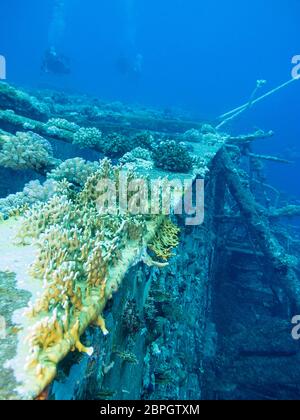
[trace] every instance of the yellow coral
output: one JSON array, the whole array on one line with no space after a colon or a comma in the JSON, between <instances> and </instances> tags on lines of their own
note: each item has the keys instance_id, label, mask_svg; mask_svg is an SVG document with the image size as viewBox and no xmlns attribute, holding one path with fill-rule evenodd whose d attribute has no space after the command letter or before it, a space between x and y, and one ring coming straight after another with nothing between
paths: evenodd
<instances>
[{"instance_id":1,"label":"yellow coral","mask_svg":"<svg viewBox=\"0 0 300 420\"><path fill-rule=\"evenodd\" d=\"M155 253L157 257L163 259L161 260L166 260L170 259L173 255L172 250L178 246L179 242L179 234L180 230L169 218L165 218L163 222L153 241L148 247Z\"/></svg>"},{"instance_id":2,"label":"yellow coral","mask_svg":"<svg viewBox=\"0 0 300 420\"><path fill-rule=\"evenodd\" d=\"M156 235L151 248L161 259L170 258L172 248L177 247L179 230L168 218L161 223L162 217L158 216L150 220L142 216L132 216L121 211L114 215L102 214L98 212L96 204L98 181L108 176L117 182L119 178L119 169L114 167L106 159L98 172L90 177L81 193L71 196L64 194L63 189L46 204L37 206L26 213L20 235L22 241L35 240L38 248L37 258L30 269L32 277L43 282L43 289L41 294L28 310L33 326L27 338L30 354L27 365L28 375L34 377L38 395L54 379L57 365L72 349L92 354L92 349L84 346L80 341L80 337L89 325L95 325L100 327L104 335L109 334L102 315L108 301L118 289L129 266L145 260L150 266L150 258L147 259L142 251L155 234L155 229L160 225L160 232ZM162 267L167 264L159 262L157 266ZM116 264L122 260L122 264Z\"/></svg>"}]
</instances>

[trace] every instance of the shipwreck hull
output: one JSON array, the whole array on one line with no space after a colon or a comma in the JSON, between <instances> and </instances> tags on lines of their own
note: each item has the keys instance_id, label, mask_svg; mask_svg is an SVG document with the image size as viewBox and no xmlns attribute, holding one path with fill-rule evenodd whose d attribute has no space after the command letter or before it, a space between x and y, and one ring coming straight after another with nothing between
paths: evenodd
<instances>
[{"instance_id":1,"label":"shipwreck hull","mask_svg":"<svg viewBox=\"0 0 300 420\"><path fill-rule=\"evenodd\" d=\"M205 373L204 366L214 358L217 344L216 328L212 320L212 287L218 264L218 233L219 225L214 217L224 205L224 180L212 161L210 174L206 181L205 196L206 208L204 225L192 227L185 226L184 219L177 221L181 229L180 243L168 267L163 269L149 268L142 264L131 269L126 275L121 288L105 312L106 323L110 333L106 338L98 331L92 328L87 331L85 339L88 346L94 346L95 352L91 359L84 357L76 367L66 368L63 362L58 374L59 380L55 382L51 390L52 397L56 399L112 399L125 400L154 399L202 399L205 383Z\"/></svg>"},{"instance_id":2,"label":"shipwreck hull","mask_svg":"<svg viewBox=\"0 0 300 420\"><path fill-rule=\"evenodd\" d=\"M104 336L100 329L91 326L85 333L83 341L86 347L94 347L94 353L91 357L77 353L70 353L59 366L57 379L51 387L51 396L58 399L86 398L91 399L115 398L120 399L161 398L201 398L203 372L201 368L206 353L211 357L214 340L214 329L210 324L211 283L217 266L215 250L217 246L218 228L214 216L224 204L220 193L224 188L224 181L213 158L208 164L210 171L205 182L205 221L203 225L193 227L185 226L185 219L178 217L177 222L181 229L180 244L166 268L151 268L142 263L131 268L132 263L128 263L128 269L119 290L109 302L104 314L109 335ZM10 325L16 320L14 335L14 348L2 353L2 367L1 376L10 374L12 380L9 387L3 387L4 395L0 397L18 399L36 398L42 390L29 372L20 366L20 362L26 358L26 347L24 343L29 326L25 320L22 327L24 331L19 333L17 324L23 316L23 311L27 308L29 300L33 301L39 287L27 274L36 254L34 246L15 246L15 237L20 223L18 219L12 219L0 225L2 242L1 247L7 249L0 267L1 275L17 278L14 288L16 296L23 296L10 301L10 312L4 315ZM13 359L18 360L17 375L14 371L14 362L11 370L9 362ZM207 330L212 331L212 339L207 341ZM215 156L221 146L215 147ZM120 270L126 273L126 265ZM159 171L153 177L160 177Z\"/></svg>"},{"instance_id":3,"label":"shipwreck hull","mask_svg":"<svg viewBox=\"0 0 300 420\"><path fill-rule=\"evenodd\" d=\"M4 207L5 212L0 214L0 399L132 400L247 399L299 398L300 356L298 343L291 338L291 318L300 311L299 260L285 250L275 220L299 214L299 206L291 205L271 208L255 198L255 181L263 191L263 201L268 198L261 180L240 170L241 159L247 159L250 167L259 168L258 160L289 164L279 157L251 154L251 142L271 138L273 133L259 131L253 134L234 137L203 124L146 110L109 107L102 103L97 105L105 117L94 115L93 100L85 115L86 98L77 98L77 104L59 105L52 101L51 109L36 98L0 84L0 149L8 159L3 160L1 187L4 196L13 185L16 192L27 177L48 180L49 172L63 163L53 155L52 146L64 160L82 147L96 159L103 155L102 132L107 141L122 149L108 150L116 160L124 157L123 143L135 140L135 146L149 142L143 157L129 162L128 170L151 181L162 179L196 184L199 179L204 179L205 191L204 223L189 227L184 216L142 215L140 220L118 209L117 218L96 212L95 188L104 173L114 177L120 173L106 158L81 185L73 172L70 186L65 180L57 184L64 192L41 200L36 213L23 213L36 201L26 201L32 192L30 188L21 194L21 205ZM33 166L30 157L17 156L23 143L44 146L47 139L47 159ZM168 149L152 159L161 141L170 137L176 141L164 142L170 149L183 140L185 144L170 166ZM182 166L182 153L190 166L185 173L176 173L176 165ZM30 232L37 218L44 227L36 236ZM25 222L23 242L16 243L16 236ZM44 219L53 210L59 217ZM7 109L10 103L15 102L14 112ZM11 174L21 174L10 183ZM50 119L60 116L71 120ZM200 129L183 133L191 127ZM84 134L79 143L77 133ZM89 165L81 161L80 169ZM48 240L53 247L49 255ZM88 142L84 136L93 134ZM141 128L152 132L141 133Z\"/></svg>"}]
</instances>

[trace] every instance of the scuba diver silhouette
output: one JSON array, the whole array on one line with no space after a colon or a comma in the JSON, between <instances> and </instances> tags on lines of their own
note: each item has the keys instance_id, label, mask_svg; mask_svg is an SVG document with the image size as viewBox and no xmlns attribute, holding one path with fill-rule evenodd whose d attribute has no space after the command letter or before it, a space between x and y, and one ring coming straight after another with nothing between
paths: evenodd
<instances>
[{"instance_id":1,"label":"scuba diver silhouette","mask_svg":"<svg viewBox=\"0 0 300 420\"><path fill-rule=\"evenodd\" d=\"M136 0L122 0L122 14L124 21L124 32L122 37L123 45L121 49L124 52L117 59L115 64L117 70L121 75L134 80L138 80L142 74L143 70L143 63L144 59L143 55L139 53L139 49L137 46L137 19Z\"/></svg>"},{"instance_id":2,"label":"scuba diver silhouette","mask_svg":"<svg viewBox=\"0 0 300 420\"><path fill-rule=\"evenodd\" d=\"M50 73L60 75L66 75L71 73L70 62L70 61L66 56L57 53L54 47L50 47L52 48L47 49L44 56L42 64L41 69L43 73Z\"/></svg>"},{"instance_id":3,"label":"scuba diver silhouette","mask_svg":"<svg viewBox=\"0 0 300 420\"><path fill-rule=\"evenodd\" d=\"M62 54L58 53L59 45L61 45L62 40L64 35L65 27L65 0L53 0L53 11L50 23L48 34L48 44L50 47L46 49L43 58L41 69L42 73L61 75L67 75L71 73L70 61L69 58Z\"/></svg>"},{"instance_id":4,"label":"scuba diver silhouette","mask_svg":"<svg viewBox=\"0 0 300 420\"><path fill-rule=\"evenodd\" d=\"M143 57L141 54L137 54L133 59L129 57L124 55L120 56L118 60L116 62L116 67L118 72L124 76L135 79L137 79L141 76L143 68Z\"/></svg>"}]
</instances>

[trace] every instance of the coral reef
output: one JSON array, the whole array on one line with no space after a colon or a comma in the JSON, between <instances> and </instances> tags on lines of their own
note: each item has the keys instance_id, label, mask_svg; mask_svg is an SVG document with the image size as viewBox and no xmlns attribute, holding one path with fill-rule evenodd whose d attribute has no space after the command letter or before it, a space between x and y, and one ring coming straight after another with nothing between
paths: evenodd
<instances>
[{"instance_id":1,"label":"coral reef","mask_svg":"<svg viewBox=\"0 0 300 420\"><path fill-rule=\"evenodd\" d=\"M0 154L0 165L9 168L17 170L28 169L38 170L47 169L54 166L57 162L54 158L52 148L50 143L42 137L32 132L22 133L24 132L19 132L14 136L2 136L3 145Z\"/></svg>"},{"instance_id":2,"label":"coral reef","mask_svg":"<svg viewBox=\"0 0 300 420\"><path fill-rule=\"evenodd\" d=\"M210 124L205 123L207 124L202 124L201 129L201 133L205 135L206 134L216 134L217 132L215 128L216 127L214 127Z\"/></svg>"},{"instance_id":3,"label":"coral reef","mask_svg":"<svg viewBox=\"0 0 300 420\"><path fill-rule=\"evenodd\" d=\"M120 134L116 133L110 133L112 134L108 134L105 138L105 142L103 148L103 152L108 156L112 158L114 158L122 156L126 153L132 150L134 147L131 141L129 140L124 136Z\"/></svg>"},{"instance_id":4,"label":"coral reef","mask_svg":"<svg viewBox=\"0 0 300 420\"><path fill-rule=\"evenodd\" d=\"M49 178L57 181L61 181L65 179L70 183L78 186L83 187L86 182L91 175L99 169L99 164L96 162L88 162L81 158L76 158L72 159L68 159L62 163L49 174Z\"/></svg>"},{"instance_id":5,"label":"coral reef","mask_svg":"<svg viewBox=\"0 0 300 420\"><path fill-rule=\"evenodd\" d=\"M156 141L154 135L147 131L146 131L139 133L135 136L132 139L133 147L138 148L136 147L144 149L153 150L156 144Z\"/></svg>"},{"instance_id":6,"label":"coral reef","mask_svg":"<svg viewBox=\"0 0 300 420\"><path fill-rule=\"evenodd\" d=\"M6 218L13 214L16 214L22 210L32 206L40 202L44 203L50 199L55 193L57 186L56 182L52 180L47 180L43 185L38 181L32 181L26 184L23 191L15 194L10 195L4 199L0 199L0 214L2 214L4 218Z\"/></svg>"},{"instance_id":7,"label":"coral reef","mask_svg":"<svg viewBox=\"0 0 300 420\"><path fill-rule=\"evenodd\" d=\"M73 144L77 145L83 148L89 148L93 147L102 148L103 142L102 134L101 131L96 128L81 128L76 132L75 133L73 139Z\"/></svg>"},{"instance_id":8,"label":"coral reef","mask_svg":"<svg viewBox=\"0 0 300 420\"><path fill-rule=\"evenodd\" d=\"M80 130L80 126L65 119L59 118L51 118L46 124L48 128L49 133L54 133L60 130L68 131L72 133L75 133Z\"/></svg>"},{"instance_id":9,"label":"coral reef","mask_svg":"<svg viewBox=\"0 0 300 420\"><path fill-rule=\"evenodd\" d=\"M41 391L50 381L55 373L57 363L71 350L77 350L91 354L93 350L81 344L80 337L88 325L93 324L99 326L104 334L108 334L102 314L106 304L118 289L122 278L116 266L118 261L128 259L127 252L132 253L132 265L143 259L140 249L146 249L147 234L151 239L155 232L149 232L145 217L132 216L120 210L112 216L104 212L100 213L97 208L97 187L100 180L109 177L117 181L120 169L112 166L106 158L95 173L90 176L82 192L70 195L68 182L58 183L60 190L46 204L36 204L26 212L18 236L19 243L25 245L34 241L38 250L36 258L30 269L31 277L37 280L43 280L43 289L41 294L28 308L27 315L33 322L27 341L30 351L26 366L27 371L32 373L38 382ZM170 255L170 247L175 245L175 238L177 230L174 225L165 221L162 230L166 238L157 239L153 247L163 256ZM123 323L132 331L138 331L139 323L131 305L124 314ZM122 353L123 360L135 364L134 358ZM157 215L157 224L160 219Z\"/></svg>"},{"instance_id":10,"label":"coral reef","mask_svg":"<svg viewBox=\"0 0 300 420\"><path fill-rule=\"evenodd\" d=\"M182 135L182 140L186 142L195 142L193 143L201 142L203 138L203 134L200 130L192 129L190 130L189 130Z\"/></svg>"},{"instance_id":11,"label":"coral reef","mask_svg":"<svg viewBox=\"0 0 300 420\"><path fill-rule=\"evenodd\" d=\"M23 116L27 116L31 118L43 121L47 120L50 114L50 110L47 105L41 102L36 98L3 82L0 82L0 109L12 109Z\"/></svg>"},{"instance_id":12,"label":"coral reef","mask_svg":"<svg viewBox=\"0 0 300 420\"><path fill-rule=\"evenodd\" d=\"M153 159L156 167L168 171L182 173L188 173L192 168L193 160L184 144L183 145L171 140L160 142L160 144L154 149L153 155Z\"/></svg>"},{"instance_id":13,"label":"coral reef","mask_svg":"<svg viewBox=\"0 0 300 420\"><path fill-rule=\"evenodd\" d=\"M139 160L148 161L152 161L152 156L151 152L147 149L146 149L139 147L132 150L132 151L127 153L120 159L120 163L125 164L131 162L138 162Z\"/></svg>"},{"instance_id":14,"label":"coral reef","mask_svg":"<svg viewBox=\"0 0 300 420\"><path fill-rule=\"evenodd\" d=\"M77 350L92 356L87 361L85 355L80 358L80 377L63 377L72 381L82 394L98 398L195 399L202 395L203 383L210 375L204 375L214 364L223 381L213 380L213 396L228 395L224 388L236 388L237 383L232 380L232 369L238 371L238 378L244 380L244 368L261 373L265 382L263 362L257 363L258 350L232 331L241 326L248 332L244 319L252 318L255 326L265 311L285 313L299 307L298 260L292 256L296 242L282 225L280 233L276 226L277 218L299 216L299 203L288 204L286 200L267 206L256 204L251 184L258 182L261 189L266 185L237 169L242 156L249 160L255 173L261 172L260 161L269 160L279 163L288 163L283 159L251 153L249 142L274 135L260 130L253 134L236 137L216 132L213 126L172 119L172 114L126 107L121 104L106 104L92 98L51 94L46 99L41 92L40 100L48 103L54 117L44 124L36 119L25 118L26 103L19 109L13 106L14 111L0 111L0 122L2 130L29 131L14 136L0 130L0 153L5 152L6 137L11 142L19 136L33 137L39 134L48 139L34 137L40 146L29 150L43 152L35 167L30 159L19 162L18 169L26 166L40 173L52 170L46 183L32 182L21 192L0 201L0 235L2 269L18 269L20 284L32 287L32 298L26 312L28 317L22 316L15 340L18 344L16 359L9 364L20 384L15 383L17 397L28 398L37 397L55 377L58 364L71 351ZM98 207L99 183L106 178L115 182L118 197L121 170L127 173L129 182L138 175L162 176L161 171L152 170L155 162L157 168L172 172L193 172L188 175L162 174L171 179L176 177L194 179L200 175L206 178L206 216L204 226L183 228L180 237L182 247L179 252L172 252L179 242L179 228L165 216L134 216L117 201L116 213ZM251 356L236 359L240 365L222 363L222 347L216 360L216 344L219 332L210 322L216 304L212 305L214 279L221 279L221 291L227 290L218 318L228 317L228 297L241 298L241 304L237 308L237 322L226 341L229 362L233 361L230 341L243 344L242 351ZM72 142L119 159L122 166L114 168L107 158L99 164L78 158L55 162L48 141L62 140L72 152ZM269 338L265 348L277 358L272 366L278 367L278 355L290 365L291 355L297 367L299 359L283 338L279 351ZM283 381L290 390L290 384L297 389L297 374ZM247 295L254 293L258 302L255 309ZM13 229L20 228L16 243L12 240ZM10 160L17 159L13 154L25 152L21 147L10 154ZM6 293L7 285L5 281L0 284L2 295ZM255 365L247 365L253 352ZM71 392L74 399L78 397L77 389ZM6 242L10 247L12 258L6 250ZM73 356L64 366L74 364ZM147 126L152 132L139 132ZM16 309L27 306L28 299ZM246 273L240 283L240 271ZM14 300L4 299L5 306ZM62 387L65 391L69 385L66 381ZM246 314L241 324L240 313ZM61 145L54 141L56 151ZM5 217L17 216L2 222Z\"/></svg>"},{"instance_id":15,"label":"coral reef","mask_svg":"<svg viewBox=\"0 0 300 420\"><path fill-rule=\"evenodd\" d=\"M204 141L205 143L205 139L210 138L206 136L209 135L215 135L216 131L214 127L208 124L203 124L201 128L202 129L191 129L185 132L182 137L182 140L186 142L191 142L198 143Z\"/></svg>"},{"instance_id":16,"label":"coral reef","mask_svg":"<svg viewBox=\"0 0 300 420\"><path fill-rule=\"evenodd\" d=\"M134 168L136 169L141 168L145 169L150 170L154 167L154 163L152 159L152 154L149 150L138 147L127 153L119 160L120 164L124 165L128 168Z\"/></svg>"},{"instance_id":17,"label":"coral reef","mask_svg":"<svg viewBox=\"0 0 300 420\"><path fill-rule=\"evenodd\" d=\"M178 246L179 242L179 235L180 229L169 219L165 219L162 224L153 241L148 247L156 254L156 256L163 260L169 260L173 255L172 250Z\"/></svg>"}]
</instances>

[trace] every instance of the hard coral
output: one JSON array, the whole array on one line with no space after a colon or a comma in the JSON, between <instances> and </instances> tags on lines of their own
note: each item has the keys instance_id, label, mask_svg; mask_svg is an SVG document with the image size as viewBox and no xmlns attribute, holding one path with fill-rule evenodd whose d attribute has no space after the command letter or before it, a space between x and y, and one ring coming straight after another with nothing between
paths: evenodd
<instances>
[{"instance_id":1,"label":"hard coral","mask_svg":"<svg viewBox=\"0 0 300 420\"><path fill-rule=\"evenodd\" d=\"M28 169L38 170L48 168L55 164L52 148L49 142L42 137L32 132L19 132L13 137L8 137L4 143L0 155L0 165L9 168L17 170Z\"/></svg>"},{"instance_id":2,"label":"hard coral","mask_svg":"<svg viewBox=\"0 0 300 420\"><path fill-rule=\"evenodd\" d=\"M86 182L91 175L99 169L99 164L96 162L88 162L81 158L75 158L73 159L69 159L65 161L59 166L50 172L49 178L57 181L61 181L65 179L72 184L76 186L83 187Z\"/></svg>"},{"instance_id":3,"label":"hard coral","mask_svg":"<svg viewBox=\"0 0 300 420\"><path fill-rule=\"evenodd\" d=\"M153 150L156 144L156 142L155 137L149 132L145 131L140 133L139 133L134 137L132 139L133 146L136 148L139 147L144 149Z\"/></svg>"},{"instance_id":4,"label":"hard coral","mask_svg":"<svg viewBox=\"0 0 300 420\"><path fill-rule=\"evenodd\" d=\"M68 131L75 132L79 130L80 128L77 124L61 118L52 118L47 122L47 126L52 127L54 127Z\"/></svg>"},{"instance_id":5,"label":"hard coral","mask_svg":"<svg viewBox=\"0 0 300 420\"><path fill-rule=\"evenodd\" d=\"M195 129L190 129L184 133L182 137L183 141L196 143L201 142L203 137L203 133L199 130Z\"/></svg>"},{"instance_id":6,"label":"hard coral","mask_svg":"<svg viewBox=\"0 0 300 420\"><path fill-rule=\"evenodd\" d=\"M50 110L46 104L40 101L36 98L11 86L6 83L0 82L0 98L1 108L8 109L14 109L18 114L29 117L35 119L45 121L49 116Z\"/></svg>"},{"instance_id":7,"label":"hard coral","mask_svg":"<svg viewBox=\"0 0 300 420\"><path fill-rule=\"evenodd\" d=\"M105 144L103 150L106 155L112 158L120 157L121 156L130 151L134 148L134 146L129 139L122 135L117 133L112 133L108 135L107 135L105 139Z\"/></svg>"},{"instance_id":8,"label":"hard coral","mask_svg":"<svg viewBox=\"0 0 300 420\"><path fill-rule=\"evenodd\" d=\"M83 148L96 147L100 149L103 147L103 143L102 132L96 128L80 128L74 135L73 140L73 144L79 145L79 146Z\"/></svg>"},{"instance_id":9,"label":"hard coral","mask_svg":"<svg viewBox=\"0 0 300 420\"><path fill-rule=\"evenodd\" d=\"M166 218L163 222L153 241L148 247L155 253L157 257L161 258L163 260L167 260L173 256L172 250L178 246L179 242L179 238L178 238L180 230L170 219Z\"/></svg>"},{"instance_id":10,"label":"hard coral","mask_svg":"<svg viewBox=\"0 0 300 420\"><path fill-rule=\"evenodd\" d=\"M135 247L144 246L140 243L147 232L147 226L142 216L138 217L119 211L114 216L98 212L96 204L98 182L107 177L118 181L119 168L114 168L106 158L101 164L98 171L89 178L82 192L70 198L61 191L45 204L37 205L27 212L19 235L22 240L33 239L37 241L37 257L31 268L32 277L43 280L43 289L41 294L28 310L28 316L35 322L28 338L30 352L27 367L36 376L38 383L46 385L53 376L53 368L69 350L77 349L82 352L92 353L92 349L86 348L80 343L80 336L88 325L94 324L100 327L104 334L108 334L104 320L101 315L107 302L118 289L120 280L110 277L115 268L116 262L121 259L121 254L126 246L133 243ZM123 355L125 360L135 363L135 358Z\"/></svg>"},{"instance_id":11,"label":"hard coral","mask_svg":"<svg viewBox=\"0 0 300 420\"><path fill-rule=\"evenodd\" d=\"M21 210L21 209L28 208L40 202L44 203L54 196L57 185L56 182L52 180L47 180L43 185L38 181L32 181L25 185L24 190L15 194L10 195L6 198L0 199L0 211L4 216L6 218L13 214L15 214Z\"/></svg>"},{"instance_id":12,"label":"hard coral","mask_svg":"<svg viewBox=\"0 0 300 420\"><path fill-rule=\"evenodd\" d=\"M140 160L147 161L152 161L152 155L150 151L146 149L139 147L138 147L127 153L120 159L120 163L125 164L131 162L139 162Z\"/></svg>"},{"instance_id":13,"label":"hard coral","mask_svg":"<svg viewBox=\"0 0 300 420\"><path fill-rule=\"evenodd\" d=\"M153 155L154 162L156 167L168 171L181 173L185 173L189 172L192 168L193 160L185 146L174 141L169 140L160 143L154 150Z\"/></svg>"}]
</instances>

